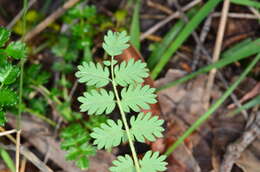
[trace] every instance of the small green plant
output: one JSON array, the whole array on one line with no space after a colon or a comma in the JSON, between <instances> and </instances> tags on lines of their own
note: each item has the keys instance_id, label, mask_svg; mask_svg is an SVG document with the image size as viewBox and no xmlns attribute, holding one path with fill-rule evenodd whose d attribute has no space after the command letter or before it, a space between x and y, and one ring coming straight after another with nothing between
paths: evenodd
<instances>
[{"instance_id":1,"label":"small green plant","mask_svg":"<svg viewBox=\"0 0 260 172\"><path fill-rule=\"evenodd\" d=\"M7 121L6 120L5 114L8 109L13 106L18 102L18 96L15 90L14 89L13 84L17 79L20 73L19 63L17 65L17 61L19 62L19 60L26 58L27 50L26 45L23 43L19 41L9 43L5 48L5 45L8 41L11 33L7 30L4 28L0 27L0 125L5 125L3 124Z\"/></svg>"},{"instance_id":2,"label":"small green plant","mask_svg":"<svg viewBox=\"0 0 260 172\"><path fill-rule=\"evenodd\" d=\"M98 149L109 149L113 147L118 146L123 142L128 141L132 154L132 158L128 155L118 157L117 160L113 161L113 166L109 170L112 172L156 172L166 170L167 163L165 162L166 156L160 156L158 152L148 151L140 161L138 158L134 145L134 141L142 142L149 141L155 141L157 137L162 137L163 127L162 129L163 120L159 120L157 116L153 116L149 113L145 114L140 112L143 109L150 109L149 104L157 103L156 102L155 88L151 88L147 85L142 86L143 79L149 76L148 71L144 62L131 60L118 64L114 57L121 54L124 49L128 48L129 44L128 45L129 38L125 32L116 32L108 31L108 32L104 39L103 47L106 53L111 56L111 61L104 61L103 64L90 62L83 62L83 64L78 66L79 71L76 74L80 83L84 83L88 86L93 86L97 88L84 92L82 96L77 99L82 103L80 107L81 112L86 112L90 115L110 114L114 110L116 106L118 107L122 118L115 121L110 119L109 119L98 127L94 128L92 133L90 135L94 140L94 145L96 145ZM109 84L112 85L113 90L108 90L103 88ZM139 112L137 116L132 115L129 117L131 110L135 112Z\"/></svg>"}]
</instances>

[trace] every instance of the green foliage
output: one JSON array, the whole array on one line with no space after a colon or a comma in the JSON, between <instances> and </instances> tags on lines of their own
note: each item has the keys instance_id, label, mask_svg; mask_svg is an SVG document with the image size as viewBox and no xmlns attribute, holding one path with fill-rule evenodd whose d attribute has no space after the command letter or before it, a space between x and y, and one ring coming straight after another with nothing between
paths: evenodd
<instances>
[{"instance_id":1,"label":"green foliage","mask_svg":"<svg viewBox=\"0 0 260 172\"><path fill-rule=\"evenodd\" d=\"M6 121L6 117L4 111L3 113L2 109L0 109L0 126L3 126L4 125Z\"/></svg>"},{"instance_id":2,"label":"green foliage","mask_svg":"<svg viewBox=\"0 0 260 172\"><path fill-rule=\"evenodd\" d=\"M11 42L7 47L5 51L7 55L12 57L16 59L21 59L26 57L27 53L27 49L25 43L21 42L22 41L19 41L15 42Z\"/></svg>"},{"instance_id":3,"label":"green foliage","mask_svg":"<svg viewBox=\"0 0 260 172\"><path fill-rule=\"evenodd\" d=\"M13 91L10 89L6 88L2 88L0 91L0 107L8 106L12 106L16 104L18 99L17 96L17 94Z\"/></svg>"},{"instance_id":4,"label":"green foliage","mask_svg":"<svg viewBox=\"0 0 260 172\"><path fill-rule=\"evenodd\" d=\"M94 144L97 145L98 149L102 149L103 147L106 149L114 147L119 145L121 142L123 138L124 134L124 130L122 129L123 125L120 119L119 121L118 119L117 123L112 120L107 120L107 122L102 124L101 125L99 128L94 128L92 134L91 132L91 137L95 139Z\"/></svg>"},{"instance_id":5,"label":"green foliage","mask_svg":"<svg viewBox=\"0 0 260 172\"><path fill-rule=\"evenodd\" d=\"M90 115L94 114L99 115L100 115L105 112L105 114L109 114L110 113L114 110L115 106L114 95L112 91L108 92L106 90L102 89L100 89L100 91L93 90L90 92L89 93L87 92L84 93L84 97L79 97L78 100L83 104L80 106L81 112L86 112L87 110Z\"/></svg>"},{"instance_id":6,"label":"green foliage","mask_svg":"<svg viewBox=\"0 0 260 172\"><path fill-rule=\"evenodd\" d=\"M149 141L155 141L156 139L155 137L163 137L162 132L165 130L161 127L164 121L162 120L158 120L158 116L151 117L151 113L143 114L145 113L139 113L137 117L132 116L130 120L131 128L130 130L133 135L136 139L137 141L145 143L145 139Z\"/></svg>"},{"instance_id":7,"label":"green foliage","mask_svg":"<svg viewBox=\"0 0 260 172\"><path fill-rule=\"evenodd\" d=\"M126 156L121 156L117 157L117 159L112 162L114 166L109 168L110 171L113 172L135 172L134 164L132 158L128 155L124 155Z\"/></svg>"},{"instance_id":8,"label":"green foliage","mask_svg":"<svg viewBox=\"0 0 260 172\"><path fill-rule=\"evenodd\" d=\"M94 86L98 88L105 86L109 83L109 71L107 67L102 67L98 62L96 65L92 62L86 63L87 62L83 62L83 64L78 66L78 70L80 70L74 75L79 78L79 82L81 83L85 83L89 86Z\"/></svg>"},{"instance_id":9,"label":"green foliage","mask_svg":"<svg viewBox=\"0 0 260 172\"><path fill-rule=\"evenodd\" d=\"M141 62L141 60L139 60L135 62L134 59L130 59L128 62L124 61L119 65L116 66L114 70L115 74L115 80L118 84L122 86L126 86L130 84L134 84L135 82L140 83L141 83L145 80L142 79L145 78L149 76L148 71L147 67L146 69L146 64Z\"/></svg>"},{"instance_id":10,"label":"green foliage","mask_svg":"<svg viewBox=\"0 0 260 172\"><path fill-rule=\"evenodd\" d=\"M0 28L0 47L3 47L8 40L10 36L11 33L9 33L11 32L1 27Z\"/></svg>"},{"instance_id":11,"label":"green foliage","mask_svg":"<svg viewBox=\"0 0 260 172\"><path fill-rule=\"evenodd\" d=\"M130 108L131 109L136 112L140 112L141 109L146 109L146 110L150 108L149 104L153 104L157 102L156 99L156 95L154 94L155 90L154 88L151 88L147 85L144 86L140 85L135 86L133 85L128 86L130 87L125 87L121 92L122 102L123 110L126 112L130 112Z\"/></svg>"},{"instance_id":12,"label":"green foliage","mask_svg":"<svg viewBox=\"0 0 260 172\"><path fill-rule=\"evenodd\" d=\"M67 127L62 131L60 135L63 140L61 144L62 149L67 151L66 157L65 155L66 160L73 160L75 161L77 166L82 169L85 169L89 167L89 156L95 155L96 151L96 149L88 143L88 142L90 138L89 134L86 129L81 124L77 123L73 123Z\"/></svg>"},{"instance_id":13,"label":"green foliage","mask_svg":"<svg viewBox=\"0 0 260 172\"><path fill-rule=\"evenodd\" d=\"M152 151L148 151L140 162L141 167L141 171L144 172L152 172L165 171L166 169L166 167L167 163L163 161L167 158L166 157L165 155L159 156L159 154L158 152L152 153Z\"/></svg>"},{"instance_id":14,"label":"green foliage","mask_svg":"<svg viewBox=\"0 0 260 172\"><path fill-rule=\"evenodd\" d=\"M18 60L19 60L26 57L27 51L25 44L19 41L15 42L12 42L5 47L4 48L5 45L8 41L10 36L10 32L4 28L0 27L0 81L0 125L4 125L4 124L6 120L5 113L7 109L8 108L15 105L18 101L18 97L13 86L18 77L20 72L19 67L18 65L13 65L13 61ZM14 62L14 64L16 63L18 62Z\"/></svg>"},{"instance_id":15,"label":"green foliage","mask_svg":"<svg viewBox=\"0 0 260 172\"><path fill-rule=\"evenodd\" d=\"M16 82L15 81L18 76L20 71L19 68L8 63L7 64L2 66L2 68L0 68L0 83L4 83L2 84L7 85L14 83L12 82Z\"/></svg>"},{"instance_id":16,"label":"green foliage","mask_svg":"<svg viewBox=\"0 0 260 172\"><path fill-rule=\"evenodd\" d=\"M111 56L114 56L122 54L122 51L130 46L126 43L131 39L129 37L125 31L120 33L116 32L108 31L107 35L104 37L104 41L103 46L104 50Z\"/></svg>"},{"instance_id":17,"label":"green foliage","mask_svg":"<svg viewBox=\"0 0 260 172\"><path fill-rule=\"evenodd\" d=\"M85 91L82 96L77 99L82 103L80 107L82 112L86 112L90 115L94 114L99 115L104 113L108 114L112 112L117 104L121 114L122 120L113 121L109 119L98 127L94 128L92 133L90 135L94 140L94 144L100 149L104 148L107 149L120 145L122 141L129 141L130 147L133 154L134 162L130 156L119 156L117 160L113 161L114 166L110 168L110 172L120 172L124 171L129 172L146 172L150 171L155 172L165 170L166 162L164 162L166 156L159 156L159 152L154 154L150 151L146 153L144 159L140 161L141 171L140 170L138 160L133 143L134 139L140 142L144 142L145 140L154 141L156 137L162 137L163 127L162 129L163 120L159 120L158 117L151 117L151 114L146 114L141 113L136 117L132 116L130 120L131 128L128 125L125 114L131 110L138 112L142 109L149 109L149 104L156 103L155 89L151 88L147 85L142 86L143 79L148 76L148 69L146 69L146 64L140 61L129 60L128 62L123 62L119 64L113 59L115 55L120 55L128 46L129 38L124 31L120 33L109 31L108 32L104 39L103 47L108 54L112 57L111 62L105 61L103 65L99 64L95 65L93 62L85 63L77 68L80 70L76 73L76 75L81 83L85 83L89 86L97 86L89 91ZM99 88L106 86L109 82L113 87L113 91L106 90L103 88ZM123 86L120 96L119 94L117 86ZM109 74L107 65L108 66L112 67ZM153 164L148 167L148 163Z\"/></svg>"},{"instance_id":18,"label":"green foliage","mask_svg":"<svg viewBox=\"0 0 260 172\"><path fill-rule=\"evenodd\" d=\"M140 162L141 168L141 172L158 172L165 171L167 163L163 161L166 159L166 156L159 156L159 154L158 152L152 153L152 151L148 151ZM135 172L135 170L132 158L128 155L124 155L126 156L119 156L115 161L114 159L113 164L114 166L108 169L112 172Z\"/></svg>"}]
</instances>

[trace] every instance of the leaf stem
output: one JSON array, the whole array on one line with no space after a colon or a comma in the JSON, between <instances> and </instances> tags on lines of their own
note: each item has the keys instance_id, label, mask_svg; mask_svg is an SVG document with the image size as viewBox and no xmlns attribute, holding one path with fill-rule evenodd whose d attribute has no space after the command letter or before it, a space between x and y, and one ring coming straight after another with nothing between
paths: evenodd
<instances>
[{"instance_id":1,"label":"leaf stem","mask_svg":"<svg viewBox=\"0 0 260 172\"><path fill-rule=\"evenodd\" d=\"M133 142L132 136L130 132L130 131L126 118L125 112L123 110L119 96L116 86L116 83L114 77L114 67L113 63L114 57L113 55L111 58L111 67L112 83L113 87L117 102L123 123L126 130L126 132L128 139L130 147L134 161L135 166L136 170L136 172L141 172L138 160L137 155Z\"/></svg>"}]
</instances>

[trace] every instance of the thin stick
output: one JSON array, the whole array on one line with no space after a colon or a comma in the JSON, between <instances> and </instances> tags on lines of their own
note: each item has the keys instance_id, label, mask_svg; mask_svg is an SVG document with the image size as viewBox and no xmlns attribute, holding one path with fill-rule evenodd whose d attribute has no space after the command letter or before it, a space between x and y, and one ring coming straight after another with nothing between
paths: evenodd
<instances>
[{"instance_id":1,"label":"thin stick","mask_svg":"<svg viewBox=\"0 0 260 172\"><path fill-rule=\"evenodd\" d=\"M24 9L20 10L20 11L13 19L7 26L8 29L10 29L16 24L18 20L20 20L23 15L24 11ZM28 8L25 9L26 12L37 0L30 0L29 5L28 3Z\"/></svg>"},{"instance_id":2,"label":"thin stick","mask_svg":"<svg viewBox=\"0 0 260 172\"><path fill-rule=\"evenodd\" d=\"M177 13L174 13L169 16L152 27L145 32L141 35L141 40L144 40L147 36L152 34L162 27L169 22L175 18L178 18L180 16L180 12L175 12ZM182 11L186 11L190 9L202 1L200 0L195 0L193 1L184 7L183 7Z\"/></svg>"},{"instance_id":3,"label":"thin stick","mask_svg":"<svg viewBox=\"0 0 260 172\"><path fill-rule=\"evenodd\" d=\"M0 137L7 135L9 135L17 132L17 130L16 129L12 129L12 130L0 132Z\"/></svg>"},{"instance_id":4,"label":"thin stick","mask_svg":"<svg viewBox=\"0 0 260 172\"><path fill-rule=\"evenodd\" d=\"M260 20L260 13L254 8L253 7L249 7L250 11Z\"/></svg>"},{"instance_id":5,"label":"thin stick","mask_svg":"<svg viewBox=\"0 0 260 172\"><path fill-rule=\"evenodd\" d=\"M238 160L241 155L241 154L260 134L260 113L259 113L257 114L256 115L256 119L254 123L248 128L238 140L231 144L227 147L227 151L224 156L224 159L222 163L220 168L220 172L231 172L233 166L236 161L237 160Z\"/></svg>"},{"instance_id":6,"label":"thin stick","mask_svg":"<svg viewBox=\"0 0 260 172\"><path fill-rule=\"evenodd\" d=\"M16 172L19 172L19 168L20 158L20 138L21 130L18 130L16 134Z\"/></svg>"},{"instance_id":7,"label":"thin stick","mask_svg":"<svg viewBox=\"0 0 260 172\"><path fill-rule=\"evenodd\" d=\"M45 29L48 26L52 23L58 18L65 13L65 11L72 7L81 0L68 0L63 6L59 8L53 13L44 20L39 24L32 30L25 35L24 40L26 42L28 42L30 40Z\"/></svg>"},{"instance_id":8,"label":"thin stick","mask_svg":"<svg viewBox=\"0 0 260 172\"><path fill-rule=\"evenodd\" d=\"M230 18L246 19L251 19L255 20L260 19L256 16L251 14L243 13L229 13L228 16ZM212 17L219 17L222 15L220 14L222 13L216 12L212 14Z\"/></svg>"},{"instance_id":9,"label":"thin stick","mask_svg":"<svg viewBox=\"0 0 260 172\"><path fill-rule=\"evenodd\" d=\"M23 158L21 164L20 172L25 172L26 168L27 159L24 157Z\"/></svg>"},{"instance_id":10,"label":"thin stick","mask_svg":"<svg viewBox=\"0 0 260 172\"><path fill-rule=\"evenodd\" d=\"M53 170L51 169L44 163L33 153L25 147L23 146L21 146L20 151L23 156L38 168L40 171L45 172L53 172ZM2 147L7 150L9 150L16 151L16 147L13 145L5 145L1 143L0 142L0 147Z\"/></svg>"},{"instance_id":11,"label":"thin stick","mask_svg":"<svg viewBox=\"0 0 260 172\"><path fill-rule=\"evenodd\" d=\"M217 37L213 54L213 58L212 61L213 63L217 61L218 61L221 51L222 44L225 30L227 21L229 8L230 4L230 0L225 0L223 6L221 18L219 25L218 34L217 32ZM208 82L206 88L205 96L204 99L205 105L205 109L208 109L209 105L209 103L211 92L213 86L216 73L217 70L216 69L212 69L209 74Z\"/></svg>"}]
</instances>

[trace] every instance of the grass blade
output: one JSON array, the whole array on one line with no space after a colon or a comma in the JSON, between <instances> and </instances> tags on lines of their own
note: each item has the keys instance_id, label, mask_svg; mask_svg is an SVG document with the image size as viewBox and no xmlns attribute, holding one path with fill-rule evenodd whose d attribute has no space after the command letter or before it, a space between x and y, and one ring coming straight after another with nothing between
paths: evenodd
<instances>
[{"instance_id":1,"label":"grass blade","mask_svg":"<svg viewBox=\"0 0 260 172\"><path fill-rule=\"evenodd\" d=\"M178 21L170 30L164 37L162 41L158 44L151 54L151 55L148 60L147 63L149 69L152 70L158 62L162 56L164 52L168 49L172 41L176 38L179 33L183 28L185 26L185 22L181 19L178 20ZM191 9L187 14L187 15L189 18L194 15L198 11L195 9Z\"/></svg>"},{"instance_id":2,"label":"grass blade","mask_svg":"<svg viewBox=\"0 0 260 172\"><path fill-rule=\"evenodd\" d=\"M260 104L260 95L258 96L246 103L240 107L234 110L227 114L227 116L232 116L236 114L242 112L240 111L246 110Z\"/></svg>"},{"instance_id":3,"label":"grass blade","mask_svg":"<svg viewBox=\"0 0 260 172\"><path fill-rule=\"evenodd\" d=\"M239 5L252 6L250 7L260 8L260 2L258 2L251 0L231 0L231 2Z\"/></svg>"},{"instance_id":4,"label":"grass blade","mask_svg":"<svg viewBox=\"0 0 260 172\"><path fill-rule=\"evenodd\" d=\"M140 16L140 12L141 2L142 1L138 0L137 1L134 8L134 13L132 19L130 31L130 40L134 47L138 50L140 50L140 22L139 20Z\"/></svg>"},{"instance_id":5,"label":"grass blade","mask_svg":"<svg viewBox=\"0 0 260 172\"><path fill-rule=\"evenodd\" d=\"M259 46L260 48L260 39L258 39L254 41L246 44L242 47L241 45L243 45L240 43L231 48L222 54L222 59L217 62L204 67L195 72L192 73L177 80L170 82L167 84L157 89L157 91L160 91L171 87L185 82L199 75L207 72L214 68L218 69L223 67L232 63L248 57L255 54L259 53L260 51Z\"/></svg>"},{"instance_id":6,"label":"grass blade","mask_svg":"<svg viewBox=\"0 0 260 172\"><path fill-rule=\"evenodd\" d=\"M189 129L185 131L183 135L171 146L168 149L165 154L165 155L169 156L178 146L182 144L185 139L194 131L202 125L217 109L230 95L236 88L240 83L247 75L260 59L260 52L248 66L245 70L234 83L230 86L228 90L226 90L224 94L212 105L206 113L205 113L194 123L192 125Z\"/></svg>"},{"instance_id":7,"label":"grass blade","mask_svg":"<svg viewBox=\"0 0 260 172\"><path fill-rule=\"evenodd\" d=\"M157 77L163 68L165 66L172 56L183 43L198 26L208 15L222 0L209 0L199 11L189 22L180 33L176 39L170 46L161 58L161 59L159 62L152 71L151 76L154 80Z\"/></svg>"},{"instance_id":8,"label":"grass blade","mask_svg":"<svg viewBox=\"0 0 260 172\"><path fill-rule=\"evenodd\" d=\"M7 167L13 172L17 171L15 169L15 165L13 161L7 151L2 148L0 148L0 155L5 163L6 163Z\"/></svg>"}]
</instances>

